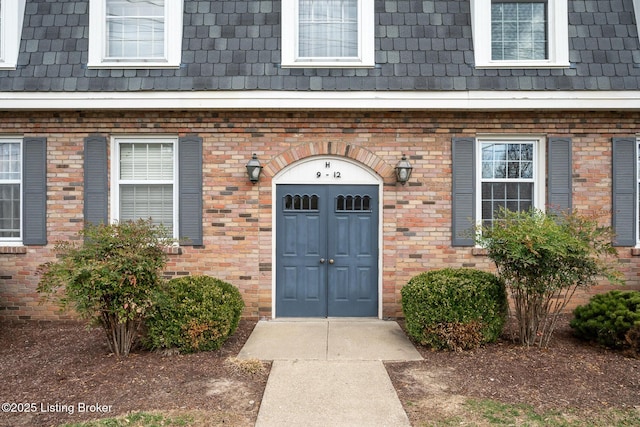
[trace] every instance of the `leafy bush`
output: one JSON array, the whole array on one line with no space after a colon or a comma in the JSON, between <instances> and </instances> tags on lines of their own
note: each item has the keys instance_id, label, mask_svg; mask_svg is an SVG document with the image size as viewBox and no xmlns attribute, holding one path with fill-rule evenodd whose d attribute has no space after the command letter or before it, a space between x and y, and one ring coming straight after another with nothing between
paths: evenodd
<instances>
[{"instance_id":1,"label":"leafy bush","mask_svg":"<svg viewBox=\"0 0 640 427\"><path fill-rule=\"evenodd\" d=\"M188 276L168 280L155 295L153 309L146 321L147 331L147 345L152 349L175 348L182 352L206 351L218 349L237 328L244 305L240 292L233 285L209 276Z\"/></svg>"},{"instance_id":2,"label":"leafy bush","mask_svg":"<svg viewBox=\"0 0 640 427\"><path fill-rule=\"evenodd\" d=\"M72 307L80 316L94 321L102 326L106 334L110 350L117 356L127 356L137 338L142 321L151 304L151 294L161 281L161 270L165 267L167 256L163 248L174 243L164 227L153 225L150 220L138 220L98 226L88 225L79 233L84 243L60 242L55 245L58 261L44 264L39 267L39 272L42 276L37 290L49 297L56 297L63 308Z\"/></svg>"},{"instance_id":3,"label":"leafy bush","mask_svg":"<svg viewBox=\"0 0 640 427\"><path fill-rule=\"evenodd\" d=\"M606 293L593 296L587 305L577 307L574 311L574 317L570 323L575 335L583 339L596 342L610 348L621 349L626 346L626 336L635 325L640 327L640 291L630 291L624 292L615 290Z\"/></svg>"},{"instance_id":4,"label":"leafy bush","mask_svg":"<svg viewBox=\"0 0 640 427\"><path fill-rule=\"evenodd\" d=\"M499 336L506 320L508 307L504 283L493 274L471 269L448 269L425 272L412 278L401 290L401 300L408 334L419 343L438 349L462 350L476 348L483 343L495 341Z\"/></svg>"},{"instance_id":5,"label":"leafy bush","mask_svg":"<svg viewBox=\"0 0 640 427\"><path fill-rule=\"evenodd\" d=\"M497 266L498 274L505 282L513 301L522 344L527 346L535 344L541 347L548 346L559 317L578 288L596 285L598 277L605 277L613 283L621 283L621 274L614 267L618 251L612 246L613 230L609 227L601 227L595 219L573 213L549 214L536 209L523 212L512 212L503 208L496 213L496 220L489 226L481 227L477 240L479 244L487 249L488 256Z\"/></svg>"}]
</instances>

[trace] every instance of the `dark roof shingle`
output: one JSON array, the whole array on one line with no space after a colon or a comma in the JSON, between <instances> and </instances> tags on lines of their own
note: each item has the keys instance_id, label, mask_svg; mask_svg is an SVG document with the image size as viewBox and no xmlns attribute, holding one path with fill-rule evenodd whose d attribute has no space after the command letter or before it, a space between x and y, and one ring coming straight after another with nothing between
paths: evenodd
<instances>
[{"instance_id":1,"label":"dark roof shingle","mask_svg":"<svg viewBox=\"0 0 640 427\"><path fill-rule=\"evenodd\" d=\"M474 68L469 1L439 1L375 0L376 67L369 69L289 69L280 67L280 1L254 1L236 0L214 1L184 1L182 66L175 69L152 70L88 69L88 0L27 0L17 70L0 70L0 91L112 91L197 90L391 90L640 90L640 50L632 0L569 1L569 43L571 67L564 69L491 70Z\"/></svg>"}]
</instances>

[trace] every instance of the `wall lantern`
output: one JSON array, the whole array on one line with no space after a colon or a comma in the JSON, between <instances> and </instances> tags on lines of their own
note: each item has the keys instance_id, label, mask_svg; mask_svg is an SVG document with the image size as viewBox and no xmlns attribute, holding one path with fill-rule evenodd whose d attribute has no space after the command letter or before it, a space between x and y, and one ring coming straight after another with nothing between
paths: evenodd
<instances>
[{"instance_id":1,"label":"wall lantern","mask_svg":"<svg viewBox=\"0 0 640 427\"><path fill-rule=\"evenodd\" d=\"M249 161L246 165L247 173L251 182L254 183L258 182L262 168L262 167L255 153L254 153Z\"/></svg>"},{"instance_id":2,"label":"wall lantern","mask_svg":"<svg viewBox=\"0 0 640 427\"><path fill-rule=\"evenodd\" d=\"M395 168L396 172L397 181L403 185L408 181L411 175L413 169L411 165L404 154L403 154L401 159L398 163Z\"/></svg>"}]
</instances>

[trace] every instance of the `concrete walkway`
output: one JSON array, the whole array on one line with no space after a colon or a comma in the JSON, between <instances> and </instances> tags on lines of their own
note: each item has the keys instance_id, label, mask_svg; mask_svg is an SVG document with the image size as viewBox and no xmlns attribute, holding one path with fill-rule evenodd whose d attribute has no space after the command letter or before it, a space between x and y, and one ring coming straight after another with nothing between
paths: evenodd
<instances>
[{"instance_id":1,"label":"concrete walkway","mask_svg":"<svg viewBox=\"0 0 640 427\"><path fill-rule=\"evenodd\" d=\"M406 337L396 322L367 319L301 319L289 320L259 321L237 358L244 359L254 358L273 361L271 370L256 422L257 427L324 426L365 426L369 427L384 426L399 427L411 425L396 394L382 361L423 360L420 355Z\"/></svg>"}]
</instances>

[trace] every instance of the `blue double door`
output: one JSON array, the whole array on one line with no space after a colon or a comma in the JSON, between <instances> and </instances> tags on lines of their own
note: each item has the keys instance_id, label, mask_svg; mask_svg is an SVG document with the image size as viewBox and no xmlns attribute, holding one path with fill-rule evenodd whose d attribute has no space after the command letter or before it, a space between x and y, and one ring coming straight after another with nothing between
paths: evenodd
<instances>
[{"instance_id":1,"label":"blue double door","mask_svg":"<svg viewBox=\"0 0 640 427\"><path fill-rule=\"evenodd\" d=\"M278 185L276 192L277 211L276 228L276 317L366 317L378 315L378 185Z\"/></svg>"}]
</instances>

